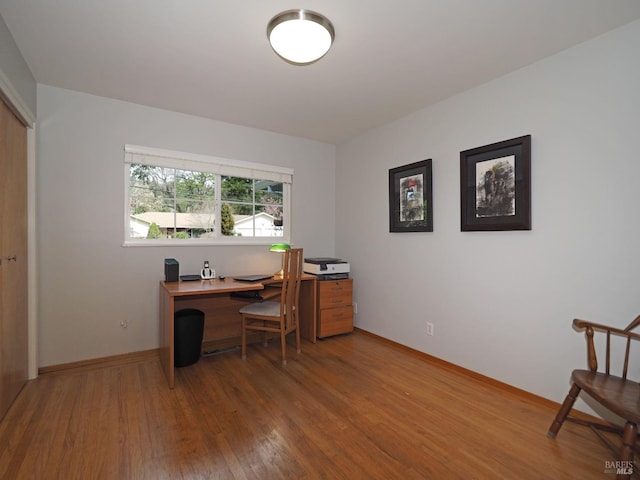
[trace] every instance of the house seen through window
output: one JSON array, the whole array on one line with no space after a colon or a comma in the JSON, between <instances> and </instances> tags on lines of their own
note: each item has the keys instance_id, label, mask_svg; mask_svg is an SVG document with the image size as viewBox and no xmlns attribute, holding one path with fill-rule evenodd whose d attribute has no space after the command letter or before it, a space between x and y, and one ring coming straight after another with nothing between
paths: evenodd
<instances>
[{"instance_id":1,"label":"house seen through window","mask_svg":"<svg viewBox=\"0 0 640 480\"><path fill-rule=\"evenodd\" d=\"M288 240L289 196L293 173L282 168L196 155L127 146L125 155L127 202L126 223L127 237L124 243L172 243L178 241L209 243L252 243Z\"/></svg>"}]
</instances>

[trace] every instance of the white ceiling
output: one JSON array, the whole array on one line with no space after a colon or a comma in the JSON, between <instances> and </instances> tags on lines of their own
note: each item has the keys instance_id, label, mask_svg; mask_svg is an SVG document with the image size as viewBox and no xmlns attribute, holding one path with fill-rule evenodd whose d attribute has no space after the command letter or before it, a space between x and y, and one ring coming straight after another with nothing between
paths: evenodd
<instances>
[{"instance_id":1,"label":"white ceiling","mask_svg":"<svg viewBox=\"0 0 640 480\"><path fill-rule=\"evenodd\" d=\"M339 144L367 130L389 122L639 18L640 0L308 0L301 2L266 0L0 0L0 12L38 83L45 84L335 144ZM283 62L271 49L266 38L266 24L278 12L293 8L306 8L325 14L336 27L336 41L327 55L316 64L300 67Z\"/></svg>"}]
</instances>

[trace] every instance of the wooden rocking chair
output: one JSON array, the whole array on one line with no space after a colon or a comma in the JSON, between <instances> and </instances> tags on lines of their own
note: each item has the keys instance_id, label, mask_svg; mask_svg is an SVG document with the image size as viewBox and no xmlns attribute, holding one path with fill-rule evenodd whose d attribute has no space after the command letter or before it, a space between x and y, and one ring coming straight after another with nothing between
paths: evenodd
<instances>
[{"instance_id":1,"label":"wooden rocking chair","mask_svg":"<svg viewBox=\"0 0 640 480\"><path fill-rule=\"evenodd\" d=\"M556 437L565 419L589 426L614 453L618 461L616 465L617 479L629 479L634 474L639 474L640 470L634 467L634 452L638 435L638 425L640 421L640 384L627 378L632 341L640 341L640 335L631 331L640 324L640 315L623 330L608 326L575 319L572 324L579 329L585 329L587 343L588 363L588 370L574 370L571 375L572 383L570 390L548 431L547 436L552 439ZM624 428L602 423L590 422L568 416L581 389L604 407L625 420ZM611 373L611 337L622 337L626 345L620 371L617 376ZM598 371L598 363L594 338L596 332L605 336L605 362L604 371ZM622 447L618 446L602 431L614 432L622 436Z\"/></svg>"}]
</instances>

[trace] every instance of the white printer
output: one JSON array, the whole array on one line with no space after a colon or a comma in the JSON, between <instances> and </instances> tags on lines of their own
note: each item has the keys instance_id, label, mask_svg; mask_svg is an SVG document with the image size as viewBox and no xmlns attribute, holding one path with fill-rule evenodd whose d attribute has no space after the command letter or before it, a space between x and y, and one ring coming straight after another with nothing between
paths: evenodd
<instances>
[{"instance_id":1,"label":"white printer","mask_svg":"<svg viewBox=\"0 0 640 480\"><path fill-rule=\"evenodd\" d=\"M350 266L348 262L335 258L318 257L318 258L304 258L303 268L304 272L316 275L319 280L336 280L349 278Z\"/></svg>"}]
</instances>

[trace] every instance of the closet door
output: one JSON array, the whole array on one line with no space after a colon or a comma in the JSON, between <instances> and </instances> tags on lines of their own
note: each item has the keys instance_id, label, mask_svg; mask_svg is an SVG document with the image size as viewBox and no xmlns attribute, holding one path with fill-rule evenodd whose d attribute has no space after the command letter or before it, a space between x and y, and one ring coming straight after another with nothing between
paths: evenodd
<instances>
[{"instance_id":1,"label":"closet door","mask_svg":"<svg viewBox=\"0 0 640 480\"><path fill-rule=\"evenodd\" d=\"M0 420L4 417L9 407L27 380L28 353L27 332L27 199L27 140L26 129L4 103L0 102L0 280Z\"/></svg>"}]
</instances>

